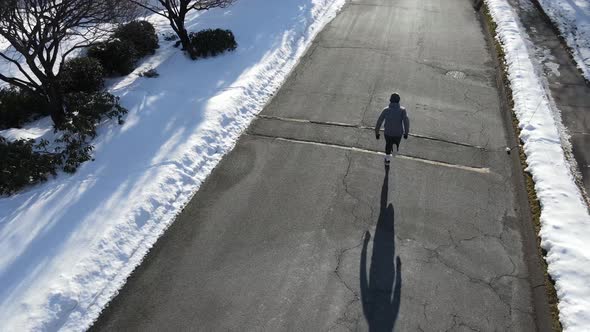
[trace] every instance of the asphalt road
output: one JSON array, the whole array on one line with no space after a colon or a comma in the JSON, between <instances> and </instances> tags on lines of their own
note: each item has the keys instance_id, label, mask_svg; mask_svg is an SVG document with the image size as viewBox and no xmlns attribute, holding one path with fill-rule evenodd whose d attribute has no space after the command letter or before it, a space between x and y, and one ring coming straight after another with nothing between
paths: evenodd
<instances>
[{"instance_id":1,"label":"asphalt road","mask_svg":"<svg viewBox=\"0 0 590 332\"><path fill-rule=\"evenodd\" d=\"M234 150L224 158L174 224L159 241L92 329L96 330L307 331L350 330L391 331L498 330L532 331L542 327L537 295L543 292L543 281L534 270L534 255L528 254L530 225L523 200L522 180L515 154L507 155L504 147L513 145L513 138L500 102L494 63L481 26L469 0L354 0L321 33L284 86L239 141ZM383 167L383 141L375 141L371 128L392 91L399 91L412 121L412 135L403 145L388 172Z\"/></svg>"}]
</instances>

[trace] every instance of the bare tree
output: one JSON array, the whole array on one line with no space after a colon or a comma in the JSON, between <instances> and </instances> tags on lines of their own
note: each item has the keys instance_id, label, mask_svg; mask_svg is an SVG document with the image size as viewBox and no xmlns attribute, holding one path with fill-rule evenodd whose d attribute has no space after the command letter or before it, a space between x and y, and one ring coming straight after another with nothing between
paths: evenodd
<instances>
[{"instance_id":1,"label":"bare tree","mask_svg":"<svg viewBox=\"0 0 590 332\"><path fill-rule=\"evenodd\" d=\"M52 120L59 129L65 122L64 97L59 87L59 74L67 56L76 50L93 45L112 31L116 24L130 17L133 9L123 1L113 0L0 0L0 37L8 41L10 46L4 50L0 49L0 61L7 61L21 75L12 75L8 73L0 73L0 79L10 84L43 96L50 107Z\"/></svg>"},{"instance_id":2,"label":"bare tree","mask_svg":"<svg viewBox=\"0 0 590 332\"><path fill-rule=\"evenodd\" d=\"M178 36L182 45L183 49L192 55L194 51L191 46L189 35L185 27L185 20L188 13L192 11L201 11L216 8L224 8L232 4L236 0L128 0L132 3L151 12L164 17L168 20L172 28Z\"/></svg>"}]
</instances>

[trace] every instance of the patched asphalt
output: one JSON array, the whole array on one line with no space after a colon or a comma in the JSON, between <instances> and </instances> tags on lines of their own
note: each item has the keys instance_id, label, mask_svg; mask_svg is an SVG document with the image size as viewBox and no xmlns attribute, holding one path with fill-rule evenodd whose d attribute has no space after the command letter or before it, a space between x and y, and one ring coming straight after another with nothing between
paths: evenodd
<instances>
[{"instance_id":1,"label":"patched asphalt","mask_svg":"<svg viewBox=\"0 0 590 332\"><path fill-rule=\"evenodd\" d=\"M392 331L496 330L533 331L539 329L538 291L545 281L534 267L537 256L531 248L531 228L517 153L506 154L506 147L514 146L514 136L496 84L497 71L484 31L470 0L350 1L317 38L285 84L215 170L98 320L92 330L309 331L348 330ZM393 90L399 92L412 122L412 135L402 145L388 172L383 166L383 139L377 142L371 129Z\"/></svg>"}]
</instances>

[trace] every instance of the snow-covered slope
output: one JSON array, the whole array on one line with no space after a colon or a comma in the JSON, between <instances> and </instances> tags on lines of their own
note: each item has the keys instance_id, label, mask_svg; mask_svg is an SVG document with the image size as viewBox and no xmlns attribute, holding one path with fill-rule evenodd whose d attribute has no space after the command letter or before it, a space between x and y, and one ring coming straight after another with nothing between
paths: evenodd
<instances>
[{"instance_id":1,"label":"snow-covered slope","mask_svg":"<svg viewBox=\"0 0 590 332\"><path fill-rule=\"evenodd\" d=\"M574 58L586 79L590 81L590 0L537 0L549 17L557 26L572 52Z\"/></svg>"},{"instance_id":2,"label":"snow-covered slope","mask_svg":"<svg viewBox=\"0 0 590 332\"><path fill-rule=\"evenodd\" d=\"M161 40L161 48L130 76L109 82L111 92L121 97L122 104L130 111L123 126L105 125L100 128L94 155L97 161L85 163L75 175L60 174L57 178L0 201L0 331L50 330L84 330L96 319L103 307L116 293L153 244L193 195L223 155L229 151L240 134L278 88L319 31L340 9L345 0L241 0L231 7L193 15L187 19L187 29L194 31L210 27L234 30L239 47L235 52L211 59L190 61L168 42ZM12 137L40 137L51 134L50 121L43 119L22 130L5 131L0 134ZM136 74L155 67L161 76L155 79L141 78ZM156 23L160 32L168 30L166 21L154 16L149 19Z\"/></svg>"},{"instance_id":3,"label":"snow-covered slope","mask_svg":"<svg viewBox=\"0 0 590 332\"><path fill-rule=\"evenodd\" d=\"M559 300L560 319L565 331L588 331L590 324L590 218L587 207L566 159L559 131L560 117L553 112L540 77L542 71L535 67L529 56L527 44L528 37L515 12L506 0L485 0L497 25L498 40L502 43L508 67L508 74L514 98L514 110L517 116L529 168L535 182L535 189L542 208L541 217L541 245L547 252L548 271L554 280Z\"/></svg>"}]
</instances>

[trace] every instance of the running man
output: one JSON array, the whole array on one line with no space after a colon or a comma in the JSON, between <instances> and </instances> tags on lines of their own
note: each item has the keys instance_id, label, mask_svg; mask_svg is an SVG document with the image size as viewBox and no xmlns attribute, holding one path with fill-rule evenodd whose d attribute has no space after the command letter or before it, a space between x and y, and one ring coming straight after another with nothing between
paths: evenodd
<instances>
[{"instance_id":1,"label":"running man","mask_svg":"<svg viewBox=\"0 0 590 332\"><path fill-rule=\"evenodd\" d=\"M400 98L399 94L395 93L390 96L390 103L388 107L383 110L376 124L375 129L376 139L380 139L380 130L384 121L384 134L386 143L385 150L386 155L385 158L385 165L389 167L392 152L393 144L396 144L396 152L399 151L399 147L402 137L407 140L409 131L410 125L406 110L404 107L400 106Z\"/></svg>"}]
</instances>

